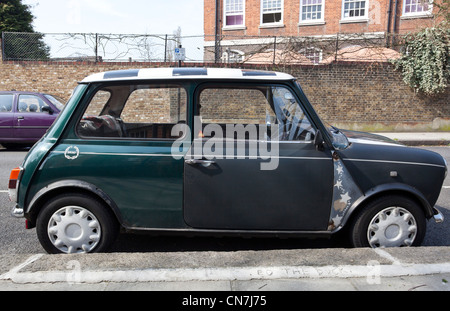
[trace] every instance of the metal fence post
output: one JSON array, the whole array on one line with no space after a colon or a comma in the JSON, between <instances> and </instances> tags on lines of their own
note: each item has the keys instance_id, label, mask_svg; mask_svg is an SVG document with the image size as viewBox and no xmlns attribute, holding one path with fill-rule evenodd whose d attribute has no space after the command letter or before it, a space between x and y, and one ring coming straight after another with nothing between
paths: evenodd
<instances>
[{"instance_id":1,"label":"metal fence post","mask_svg":"<svg viewBox=\"0 0 450 311\"><path fill-rule=\"evenodd\" d=\"M96 33L95 36L95 62L97 63L99 59L98 58L98 33Z\"/></svg>"},{"instance_id":2,"label":"metal fence post","mask_svg":"<svg viewBox=\"0 0 450 311\"><path fill-rule=\"evenodd\" d=\"M276 56L277 42L277 38L275 35L274 40L274 50L273 61L274 66L276 62Z\"/></svg>"},{"instance_id":3,"label":"metal fence post","mask_svg":"<svg viewBox=\"0 0 450 311\"><path fill-rule=\"evenodd\" d=\"M165 41L164 56L164 62L167 62L167 48L168 40L167 42L168 38L168 36L166 33L165 37Z\"/></svg>"},{"instance_id":4,"label":"metal fence post","mask_svg":"<svg viewBox=\"0 0 450 311\"><path fill-rule=\"evenodd\" d=\"M1 47L0 47L2 51L2 61L6 60L5 59L5 54L4 43L5 45L4 41L5 43L4 37L5 33L3 32L2 31L2 36Z\"/></svg>"},{"instance_id":5,"label":"metal fence post","mask_svg":"<svg viewBox=\"0 0 450 311\"><path fill-rule=\"evenodd\" d=\"M337 60L339 45L339 33L336 34L336 38L335 53L335 63Z\"/></svg>"}]
</instances>

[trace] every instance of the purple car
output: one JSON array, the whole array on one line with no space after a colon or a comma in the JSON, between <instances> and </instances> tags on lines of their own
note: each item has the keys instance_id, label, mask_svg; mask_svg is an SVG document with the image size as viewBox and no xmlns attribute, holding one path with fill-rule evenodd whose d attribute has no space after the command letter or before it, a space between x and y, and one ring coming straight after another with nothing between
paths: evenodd
<instances>
[{"instance_id":1,"label":"purple car","mask_svg":"<svg viewBox=\"0 0 450 311\"><path fill-rule=\"evenodd\" d=\"M3 147L8 148L19 146L31 145L38 141L52 124L57 117L64 106L61 99L51 95L39 93L12 91L0 92L0 143Z\"/></svg>"}]
</instances>

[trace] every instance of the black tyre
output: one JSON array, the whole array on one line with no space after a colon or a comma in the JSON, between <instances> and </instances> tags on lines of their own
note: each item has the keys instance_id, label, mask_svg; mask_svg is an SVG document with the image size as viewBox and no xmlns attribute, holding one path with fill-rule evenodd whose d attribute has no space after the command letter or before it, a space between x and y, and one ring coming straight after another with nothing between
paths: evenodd
<instances>
[{"instance_id":1,"label":"black tyre","mask_svg":"<svg viewBox=\"0 0 450 311\"><path fill-rule=\"evenodd\" d=\"M58 196L47 202L40 212L37 219L36 227L38 239L45 250L49 253L84 253L105 252L115 240L119 230L117 221L113 214L99 200L83 194L69 194Z\"/></svg>"},{"instance_id":2,"label":"black tyre","mask_svg":"<svg viewBox=\"0 0 450 311\"><path fill-rule=\"evenodd\" d=\"M373 247L371 248L385 247L419 246L424 238L426 230L426 219L423 211L416 202L404 196L391 195L376 199L363 208L356 216L350 226L350 236L351 242L354 247Z\"/></svg>"}]
</instances>

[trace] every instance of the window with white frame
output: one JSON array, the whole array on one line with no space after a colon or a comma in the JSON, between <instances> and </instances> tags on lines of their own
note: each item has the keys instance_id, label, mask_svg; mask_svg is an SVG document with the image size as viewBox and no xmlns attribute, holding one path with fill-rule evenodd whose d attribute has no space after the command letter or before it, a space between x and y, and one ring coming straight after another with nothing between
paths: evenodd
<instances>
[{"instance_id":1,"label":"window with white frame","mask_svg":"<svg viewBox=\"0 0 450 311\"><path fill-rule=\"evenodd\" d=\"M225 52L223 52L222 57L222 62L227 63L240 63L244 61L244 59L245 53L239 50L232 50L228 48L227 48Z\"/></svg>"},{"instance_id":2,"label":"window with white frame","mask_svg":"<svg viewBox=\"0 0 450 311\"><path fill-rule=\"evenodd\" d=\"M244 25L244 16L245 0L225 0L224 3L224 13L225 27L245 26Z\"/></svg>"},{"instance_id":3,"label":"window with white frame","mask_svg":"<svg viewBox=\"0 0 450 311\"><path fill-rule=\"evenodd\" d=\"M368 0L343 0L342 18L343 20L348 19L362 19L367 18L368 14Z\"/></svg>"},{"instance_id":4,"label":"window with white frame","mask_svg":"<svg viewBox=\"0 0 450 311\"><path fill-rule=\"evenodd\" d=\"M404 0L403 5L403 15L407 16L422 15L426 15L431 13L432 7L432 2L428 0Z\"/></svg>"},{"instance_id":5,"label":"window with white frame","mask_svg":"<svg viewBox=\"0 0 450 311\"><path fill-rule=\"evenodd\" d=\"M262 25L273 24L278 24L282 23L283 4L283 0L261 0L261 23Z\"/></svg>"},{"instance_id":6,"label":"window with white frame","mask_svg":"<svg viewBox=\"0 0 450 311\"><path fill-rule=\"evenodd\" d=\"M322 61L322 50L318 48L312 47L308 47L310 48L307 48L300 50L301 55L302 54L312 62L312 63L317 65L318 64Z\"/></svg>"},{"instance_id":7,"label":"window with white frame","mask_svg":"<svg viewBox=\"0 0 450 311\"><path fill-rule=\"evenodd\" d=\"M324 0L300 0L300 22L306 23L311 22L319 22L324 20Z\"/></svg>"}]
</instances>

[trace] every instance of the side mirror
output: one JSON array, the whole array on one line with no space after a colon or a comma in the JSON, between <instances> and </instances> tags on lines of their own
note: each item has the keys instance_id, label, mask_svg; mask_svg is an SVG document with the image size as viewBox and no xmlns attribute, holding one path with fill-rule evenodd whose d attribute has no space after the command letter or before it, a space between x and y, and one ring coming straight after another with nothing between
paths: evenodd
<instances>
[{"instance_id":1,"label":"side mirror","mask_svg":"<svg viewBox=\"0 0 450 311\"><path fill-rule=\"evenodd\" d=\"M324 150L324 146L325 142L324 143L323 137L320 130L317 130L314 140L314 145L316 146L316 150L318 151L322 151Z\"/></svg>"},{"instance_id":2,"label":"side mirror","mask_svg":"<svg viewBox=\"0 0 450 311\"><path fill-rule=\"evenodd\" d=\"M53 109L49 106L45 106L41 108L41 111L49 113L51 116L54 112Z\"/></svg>"}]
</instances>

